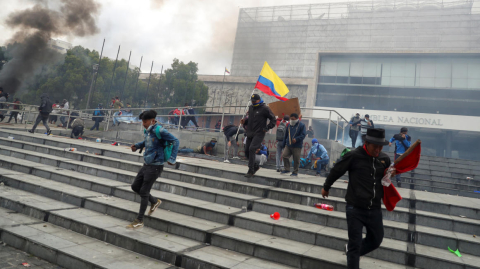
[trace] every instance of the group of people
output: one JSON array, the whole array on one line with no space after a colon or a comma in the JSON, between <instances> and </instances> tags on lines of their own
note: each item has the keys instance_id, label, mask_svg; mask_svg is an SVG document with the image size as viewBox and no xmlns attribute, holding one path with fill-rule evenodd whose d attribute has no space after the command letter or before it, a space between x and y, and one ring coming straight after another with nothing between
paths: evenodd
<instances>
[{"instance_id":1,"label":"group of people","mask_svg":"<svg viewBox=\"0 0 480 269\"><path fill-rule=\"evenodd\" d=\"M366 136L367 130L368 129L375 128L373 121L370 118L368 114L365 114L364 119L360 118L360 114L358 111L351 119L349 123L350 127L349 135L351 139L352 143L352 148L355 148L357 143L356 142L360 132L362 139L362 144L365 142L364 137Z\"/></svg>"},{"instance_id":2,"label":"group of people","mask_svg":"<svg viewBox=\"0 0 480 269\"><path fill-rule=\"evenodd\" d=\"M170 115L169 120L172 124L177 126L180 125L180 128L183 129L191 122L193 123L196 129L196 130L200 130L197 128L200 128L196 120L196 115L195 111L192 106L191 106L187 103L185 103L185 107L183 108L177 108L169 112L168 115ZM181 116L181 121L180 118L180 114Z\"/></svg>"},{"instance_id":3,"label":"group of people","mask_svg":"<svg viewBox=\"0 0 480 269\"><path fill-rule=\"evenodd\" d=\"M14 119L16 124L17 122L19 113L21 113L17 110L21 110L21 103L19 98L15 98L13 104L5 104L8 102L9 94L5 92L4 92L2 87L0 87L0 122L2 122L6 117L6 112L7 114L6 108L10 107L14 110L10 112L10 116L7 122L8 123L10 123L12 119Z\"/></svg>"}]
</instances>

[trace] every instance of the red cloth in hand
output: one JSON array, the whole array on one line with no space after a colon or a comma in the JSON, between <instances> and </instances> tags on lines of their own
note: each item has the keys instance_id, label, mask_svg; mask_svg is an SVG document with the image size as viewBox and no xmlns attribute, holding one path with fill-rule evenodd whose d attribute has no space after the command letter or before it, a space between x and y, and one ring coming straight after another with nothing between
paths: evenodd
<instances>
[{"instance_id":1,"label":"red cloth in hand","mask_svg":"<svg viewBox=\"0 0 480 269\"><path fill-rule=\"evenodd\" d=\"M384 191L383 202L385 206L388 211L393 211L396 205L402 198L401 196L396 189L393 184L389 184L391 185L388 187L383 186Z\"/></svg>"},{"instance_id":2,"label":"red cloth in hand","mask_svg":"<svg viewBox=\"0 0 480 269\"><path fill-rule=\"evenodd\" d=\"M398 174L404 173L410 171L414 169L418 166L420 160L421 148L421 144L418 144L413 150L410 154L400 161L399 163L395 164L396 172Z\"/></svg>"}]
</instances>

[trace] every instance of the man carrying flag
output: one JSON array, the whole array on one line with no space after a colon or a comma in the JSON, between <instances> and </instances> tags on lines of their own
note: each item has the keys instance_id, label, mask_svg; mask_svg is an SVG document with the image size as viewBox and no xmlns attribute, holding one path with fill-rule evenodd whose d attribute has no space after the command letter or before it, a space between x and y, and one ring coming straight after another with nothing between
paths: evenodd
<instances>
[{"instance_id":1,"label":"man carrying flag","mask_svg":"<svg viewBox=\"0 0 480 269\"><path fill-rule=\"evenodd\" d=\"M249 117L241 120L241 124L245 125L247 139L245 147L245 155L249 160L248 165L249 169L245 177L251 178L259 169L259 165L255 161L256 154L256 150L260 148L264 139L266 132L275 127L276 120L275 116L269 107L263 101L258 94L253 94L251 97L251 104L248 111ZM267 124L267 120L269 120L268 126Z\"/></svg>"},{"instance_id":2,"label":"man carrying flag","mask_svg":"<svg viewBox=\"0 0 480 269\"><path fill-rule=\"evenodd\" d=\"M378 248L383 241L384 233L381 206L381 199L384 198L384 189L382 182L386 169L390 167L391 162L389 156L382 152L383 146L390 144L385 139L385 130L381 129L369 128L366 133L365 144L345 154L342 160L337 163L332 169L325 182L322 191L322 197L328 197L330 188L334 182L348 171L349 181L345 198L347 203L346 208L346 214L349 240L346 246L347 262L348 269L360 269L359 264L360 256L365 255ZM390 173L391 177L395 176L395 168L391 168ZM363 238L363 227L365 227L367 232L365 238Z\"/></svg>"}]
</instances>

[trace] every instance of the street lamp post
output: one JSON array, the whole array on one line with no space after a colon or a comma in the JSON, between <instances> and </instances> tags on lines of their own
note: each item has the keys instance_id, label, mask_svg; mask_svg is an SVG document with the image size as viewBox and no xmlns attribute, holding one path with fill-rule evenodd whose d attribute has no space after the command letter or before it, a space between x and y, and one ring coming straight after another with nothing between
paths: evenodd
<instances>
[{"instance_id":1,"label":"street lamp post","mask_svg":"<svg viewBox=\"0 0 480 269\"><path fill-rule=\"evenodd\" d=\"M99 66L99 64L94 64L93 67L93 74L90 88L87 101L86 108L87 110L89 107L90 100L91 98L91 94L93 87L95 79Z\"/></svg>"}]
</instances>

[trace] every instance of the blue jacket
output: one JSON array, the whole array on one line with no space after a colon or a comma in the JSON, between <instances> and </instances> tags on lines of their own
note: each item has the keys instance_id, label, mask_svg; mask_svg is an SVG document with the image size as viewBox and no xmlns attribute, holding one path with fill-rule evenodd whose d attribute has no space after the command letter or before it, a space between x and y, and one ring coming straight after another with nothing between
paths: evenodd
<instances>
[{"instance_id":1,"label":"blue jacket","mask_svg":"<svg viewBox=\"0 0 480 269\"><path fill-rule=\"evenodd\" d=\"M287 131L285 132L284 145L285 145L292 148L302 148L303 146L303 141L306 136L306 126L302 122L298 121L296 125L292 126L290 123L288 127L287 126ZM296 139L296 143L292 144L290 144L290 139L291 137L291 140Z\"/></svg>"},{"instance_id":2,"label":"blue jacket","mask_svg":"<svg viewBox=\"0 0 480 269\"><path fill-rule=\"evenodd\" d=\"M150 165L163 165L165 161L164 158L164 149L165 141L173 142L173 146L171 155L168 162L172 164L176 163L176 157L178 152L179 144L179 140L171 134L164 128L156 123L147 130L145 130L144 134L145 140L134 145L138 149L145 148L144 153L144 160L145 164ZM160 126L160 131L161 139L158 139L156 132L157 126Z\"/></svg>"},{"instance_id":3,"label":"blue jacket","mask_svg":"<svg viewBox=\"0 0 480 269\"><path fill-rule=\"evenodd\" d=\"M401 154L405 153L406 149L405 146L410 147L411 145L411 137L408 135L407 134L405 139L398 134L397 134L388 141L392 144L395 140L396 148L395 153L397 154Z\"/></svg>"},{"instance_id":4,"label":"blue jacket","mask_svg":"<svg viewBox=\"0 0 480 269\"><path fill-rule=\"evenodd\" d=\"M267 157L268 150L266 146L264 145L263 144L260 148L260 150L258 154L259 155L266 155Z\"/></svg>"},{"instance_id":5,"label":"blue jacket","mask_svg":"<svg viewBox=\"0 0 480 269\"><path fill-rule=\"evenodd\" d=\"M307 159L311 159L312 154L316 156L316 157L320 157L322 160L326 160L329 159L328 153L324 146L319 143L315 143L317 144L313 145L309 152L307 156Z\"/></svg>"}]
</instances>

